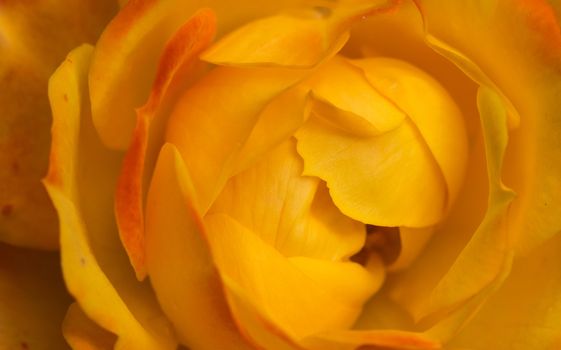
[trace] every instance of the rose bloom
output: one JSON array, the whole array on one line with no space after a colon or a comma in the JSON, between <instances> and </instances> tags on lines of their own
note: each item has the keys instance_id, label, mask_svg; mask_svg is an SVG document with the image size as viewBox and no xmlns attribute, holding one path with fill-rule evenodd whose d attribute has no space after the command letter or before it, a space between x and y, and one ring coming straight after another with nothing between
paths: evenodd
<instances>
[{"instance_id":1,"label":"rose bloom","mask_svg":"<svg viewBox=\"0 0 561 350\"><path fill-rule=\"evenodd\" d=\"M561 207L561 4L539 0L439 1L435 0L199 1L129 0L120 2L66 2L39 0L28 3L0 2L1 143L0 244L0 349L175 349L467 349L561 349ZM60 255L27 248L60 249ZM74 47L54 71L64 52ZM52 111L51 139L47 125Z\"/></svg>"}]
</instances>

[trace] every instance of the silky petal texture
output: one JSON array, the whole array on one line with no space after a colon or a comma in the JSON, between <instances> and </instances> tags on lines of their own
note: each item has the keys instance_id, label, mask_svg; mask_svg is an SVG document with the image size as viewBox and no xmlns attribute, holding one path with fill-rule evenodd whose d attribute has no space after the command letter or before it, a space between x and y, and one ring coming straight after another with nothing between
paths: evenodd
<instances>
[{"instance_id":1,"label":"silky petal texture","mask_svg":"<svg viewBox=\"0 0 561 350\"><path fill-rule=\"evenodd\" d=\"M68 289L88 316L102 327L118 336L116 349L131 347L137 349L174 348L176 344L174 337L148 285L138 283L135 279L119 240L112 214L111 206L120 155L105 150L98 139L90 119L88 100L85 94L87 83L87 73L93 47L84 45L71 52L49 81L49 92L53 113L53 139L49 171L44 183L59 214L60 225L62 269ZM99 163L105 165L103 172L90 166Z\"/></svg>"},{"instance_id":2,"label":"silky petal texture","mask_svg":"<svg viewBox=\"0 0 561 350\"><path fill-rule=\"evenodd\" d=\"M445 184L438 172L437 166L410 121L406 121L397 128L379 136L364 138L350 134L319 118L312 117L295 135L298 141L298 152L304 159L304 175L315 175L325 180L335 204L345 215L368 224L391 227L399 226L418 227L428 226L436 223L442 218L445 208Z\"/></svg>"},{"instance_id":3,"label":"silky petal texture","mask_svg":"<svg viewBox=\"0 0 561 350\"><path fill-rule=\"evenodd\" d=\"M358 22L352 27L350 40L342 51L345 56L357 59L371 57L384 57L393 58L409 63L425 72L440 83L451 96L462 112L469 141L476 136L480 129L479 124L478 112L474 101L478 85L473 81L453 63L436 52L426 43L422 17L418 9L412 1L403 1L397 10L389 13L370 17L365 20Z\"/></svg>"},{"instance_id":4,"label":"silky petal texture","mask_svg":"<svg viewBox=\"0 0 561 350\"><path fill-rule=\"evenodd\" d=\"M146 253L148 273L161 305L174 326L182 343L195 349L251 349L238 332L232 318L222 290L221 282L210 254L189 173L176 148L168 143L162 148L154 173L147 200L146 235L147 249Z\"/></svg>"},{"instance_id":5,"label":"silky petal texture","mask_svg":"<svg viewBox=\"0 0 561 350\"><path fill-rule=\"evenodd\" d=\"M25 2L17 1L2 1L0 5L0 116L0 203L0 241L16 245L44 249L58 249L58 238L56 214L45 190L40 181L46 172L48 163L50 111L46 90L49 76L71 48L85 41L94 42L104 25L117 10L116 2L111 0L76 1L38 0ZM68 26L74 30L65 30Z\"/></svg>"},{"instance_id":6,"label":"silky petal texture","mask_svg":"<svg viewBox=\"0 0 561 350\"><path fill-rule=\"evenodd\" d=\"M8 246L0 243L0 349L66 349L67 347L60 332L60 325L64 317L64 313L71 300L65 289L61 274L58 255Z\"/></svg>"},{"instance_id":7,"label":"silky petal texture","mask_svg":"<svg viewBox=\"0 0 561 350\"><path fill-rule=\"evenodd\" d=\"M117 16L107 27L97 44L89 79L90 90L94 123L104 143L111 148L126 149L130 142L135 125L135 108L140 107L148 97L157 70L158 60L167 41L177 29L201 7L210 7L217 13L220 34L226 32L239 25L259 16L266 15L300 2L300 0L291 0L277 1L254 6L251 0L238 1L234 7L229 1L217 0L182 1L178 3L174 1L139 0L128 2Z\"/></svg>"},{"instance_id":8,"label":"silky petal texture","mask_svg":"<svg viewBox=\"0 0 561 350\"><path fill-rule=\"evenodd\" d=\"M489 187L488 207L484 219L465 247L448 270L426 296L412 295L410 284L401 282L391 290L390 295L408 308L416 320L432 315L453 312L462 316L456 317L452 314L449 326L436 325L439 330L435 332L445 341L454 334L463 323L470 318L489 293L490 286L496 281L498 286L508 273L513 254L512 239L506 223L508 208L515 194L503 185L501 179L502 165L508 139L507 124L507 113L500 96L488 87L481 87L478 96L478 106L480 110L482 126L484 131ZM466 302L473 298L478 302Z\"/></svg>"},{"instance_id":9,"label":"silky petal texture","mask_svg":"<svg viewBox=\"0 0 561 350\"><path fill-rule=\"evenodd\" d=\"M387 98L395 103L415 124L439 166L446 181L448 191L447 206L450 207L455 200L463 182L466 163L468 143L465 130L463 115L453 99L437 81L424 72L402 61L385 58L371 58L369 59L356 60L352 62L363 69L366 76L374 87ZM419 100L419 91L423 92L422 101Z\"/></svg>"},{"instance_id":10,"label":"silky petal texture","mask_svg":"<svg viewBox=\"0 0 561 350\"><path fill-rule=\"evenodd\" d=\"M558 97L561 86L561 79L559 59L561 51L561 37L558 16L548 1L543 0L529 1L520 0L514 1L495 0L483 3L468 1L443 4L433 1L419 1L419 6L425 18L428 32L441 41L462 52L481 68L512 103L520 115L520 130L512 133L512 152L507 152L505 179L519 195L510 212L511 227L516 231L517 251L524 254L561 231L561 218L558 214L561 206L560 199L556 194L561 190L561 169L557 166L561 153L559 128L553 126L559 124L559 108ZM463 33L467 31L471 33L469 40ZM478 45L472 45L473 38L477 38Z\"/></svg>"},{"instance_id":11,"label":"silky petal texture","mask_svg":"<svg viewBox=\"0 0 561 350\"><path fill-rule=\"evenodd\" d=\"M333 204L326 190L317 178L301 176L303 166L301 158L296 152L294 139L289 139L265 155L252 167L231 179L213 205L209 213L225 213L256 234L266 243L274 247L285 256L303 256L335 261L347 259L358 251L364 242L366 232L364 225L343 216Z\"/></svg>"},{"instance_id":12,"label":"silky petal texture","mask_svg":"<svg viewBox=\"0 0 561 350\"><path fill-rule=\"evenodd\" d=\"M248 168L267 152L274 148L274 147L292 136L295 131L301 126L309 115L310 93L309 87L304 84L299 84L281 93L271 100L261 112L251 132L247 138L240 151L237 162L238 164L234 173L238 173Z\"/></svg>"},{"instance_id":13,"label":"silky petal texture","mask_svg":"<svg viewBox=\"0 0 561 350\"><path fill-rule=\"evenodd\" d=\"M163 141L163 135L169 114L179 95L186 85L193 77L199 66L198 55L204 48L208 46L214 36L216 20L212 11L207 9L199 11L180 28L170 40L164 49L149 99L143 107L137 110L137 124L134 131L132 142L123 161L123 168L120 175L115 200L115 209L120 236L139 279L143 279L146 275L145 263L144 220L143 213L146 188L150 178L159 147Z\"/></svg>"},{"instance_id":14,"label":"silky petal texture","mask_svg":"<svg viewBox=\"0 0 561 350\"><path fill-rule=\"evenodd\" d=\"M370 275L358 264L348 263L339 266L355 284L351 296L342 296L337 292L348 282L332 279L339 274L328 273L323 282L321 276L310 277L306 272L310 269L301 269L262 240L255 234L227 215L223 214L211 214L205 217L205 223L208 228L208 235L214 259L223 279L228 281L226 293L230 293L230 286L235 285L237 290L241 290L263 315L293 339L297 341L312 334L323 331L350 327L360 312L363 303L374 291L376 286ZM325 314L326 307L331 311Z\"/></svg>"},{"instance_id":15,"label":"silky petal texture","mask_svg":"<svg viewBox=\"0 0 561 350\"><path fill-rule=\"evenodd\" d=\"M88 317L83 311L78 304L74 303L68 308L62 327L62 332L67 343L75 350L109 350L114 349L116 339L115 335L105 330L92 321Z\"/></svg>"},{"instance_id":16,"label":"silky petal texture","mask_svg":"<svg viewBox=\"0 0 561 350\"><path fill-rule=\"evenodd\" d=\"M185 161L193 180L202 213L206 213L211 204L238 166L237 159L241 149L251 133L260 114L271 100L301 80L309 72L270 68L266 69L262 68L248 69L224 67L219 67L212 70L185 93L176 106L167 126L166 141L176 145Z\"/></svg>"},{"instance_id":17,"label":"silky petal texture","mask_svg":"<svg viewBox=\"0 0 561 350\"><path fill-rule=\"evenodd\" d=\"M375 136L397 128L407 116L377 91L365 77L362 71L358 69L345 59L340 57L334 57L321 68L319 72L312 77L311 84L314 98L333 106L335 110L341 110L345 113L334 113L334 109L328 110L316 105L314 112L318 117L323 118L340 128L350 133L367 136Z\"/></svg>"}]
</instances>

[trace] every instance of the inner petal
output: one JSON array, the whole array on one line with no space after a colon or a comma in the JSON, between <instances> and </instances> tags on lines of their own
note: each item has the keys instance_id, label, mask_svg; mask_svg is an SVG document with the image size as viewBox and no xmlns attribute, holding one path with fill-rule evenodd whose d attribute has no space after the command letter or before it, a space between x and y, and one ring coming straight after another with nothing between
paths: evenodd
<instances>
[{"instance_id":1,"label":"inner petal","mask_svg":"<svg viewBox=\"0 0 561 350\"><path fill-rule=\"evenodd\" d=\"M241 224L261 237L261 239L286 256L304 256L336 261L347 258L360 250L365 238L365 229L364 225L345 216L335 207L324 185L315 177L301 176L303 167L302 160L296 151L295 139L289 139L268 153L264 158L254 166L234 177L230 180L208 213L226 213Z\"/></svg>"},{"instance_id":2,"label":"inner petal","mask_svg":"<svg viewBox=\"0 0 561 350\"><path fill-rule=\"evenodd\" d=\"M312 117L296 134L298 141L298 152L304 159L305 169L304 174L317 176L326 181L334 202L343 213L354 219L371 225L393 227L403 226L416 227L430 226L438 222L443 216L446 203L446 189L445 184L432 157L421 141L410 121L403 123L400 127L379 136L365 138L352 135L316 117Z\"/></svg>"}]
</instances>

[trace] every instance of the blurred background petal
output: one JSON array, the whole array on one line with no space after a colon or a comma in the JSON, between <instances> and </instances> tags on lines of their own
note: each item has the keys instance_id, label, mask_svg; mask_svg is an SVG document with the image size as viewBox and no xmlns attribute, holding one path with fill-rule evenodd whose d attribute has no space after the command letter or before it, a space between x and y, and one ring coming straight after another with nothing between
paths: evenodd
<instances>
[{"instance_id":1,"label":"blurred background petal","mask_svg":"<svg viewBox=\"0 0 561 350\"><path fill-rule=\"evenodd\" d=\"M67 308L71 301L69 296L65 289L60 268L59 258L57 254L48 252L40 252L14 247L0 243L0 349L35 349L39 350L62 349L67 348L61 333L60 326Z\"/></svg>"},{"instance_id":2,"label":"blurred background petal","mask_svg":"<svg viewBox=\"0 0 561 350\"><path fill-rule=\"evenodd\" d=\"M53 207L40 181L47 169L50 135L51 114L47 94L47 80L57 66L71 48L83 42L94 43L105 25L118 9L117 0L38 0L28 1L9 0L0 2L0 227L0 241L22 246L55 250L58 246L57 221Z\"/></svg>"}]
</instances>

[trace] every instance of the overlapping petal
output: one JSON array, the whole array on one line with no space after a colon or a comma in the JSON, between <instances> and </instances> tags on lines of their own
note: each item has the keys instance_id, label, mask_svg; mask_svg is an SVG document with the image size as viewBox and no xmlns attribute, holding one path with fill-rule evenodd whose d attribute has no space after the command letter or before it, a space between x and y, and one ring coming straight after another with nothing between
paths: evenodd
<instances>
[{"instance_id":1,"label":"overlapping petal","mask_svg":"<svg viewBox=\"0 0 561 350\"><path fill-rule=\"evenodd\" d=\"M561 150L558 143L559 131L554 125L558 125L559 106L557 97L561 88L560 60L561 44L561 32L555 8L548 1L507 1L499 0L482 3L469 1L442 4L432 1L417 1L424 16L428 32L441 43L452 46L473 61L491 80L516 110L520 118L520 129L512 133L511 151L507 152L505 179L519 195L510 213L511 225L516 232L517 251L526 253L561 230L561 222L558 213L561 205L558 195L561 184L560 169L556 166ZM472 38L477 38L478 45L472 45ZM469 37L465 35L465 31L472 33Z\"/></svg>"},{"instance_id":2,"label":"overlapping petal","mask_svg":"<svg viewBox=\"0 0 561 350\"><path fill-rule=\"evenodd\" d=\"M260 15L265 15L300 1L297 0L276 1L255 6L248 0L241 1L232 6L230 2L221 0L205 1L183 1L178 3L173 1L140 0L142 1L129 1L107 27L97 44L89 79L90 90L94 123L104 143L112 148L126 149L129 145L135 124L135 108L142 106L148 97L156 73L161 51L174 32L201 7L210 7L217 13L219 24L219 35L243 23Z\"/></svg>"},{"instance_id":3,"label":"overlapping petal","mask_svg":"<svg viewBox=\"0 0 561 350\"><path fill-rule=\"evenodd\" d=\"M200 9L188 21L179 28L165 47L160 60L155 80L148 100L143 107L137 109L137 120L131 143L123 162L123 168L119 178L115 201L115 211L121 239L139 279L144 278L145 274L144 208L144 201L147 187L165 131L165 126L175 103L180 95L196 76L197 68L199 68L198 54L209 44L215 33L215 20L214 13L209 9Z\"/></svg>"},{"instance_id":4,"label":"overlapping petal","mask_svg":"<svg viewBox=\"0 0 561 350\"><path fill-rule=\"evenodd\" d=\"M194 188L188 170L174 145L166 144L162 149L154 174L147 201L146 237L147 243L147 270L160 303L166 314L172 322L182 343L197 349L249 349L250 347L238 332L225 299L222 284L209 250Z\"/></svg>"},{"instance_id":5,"label":"overlapping petal","mask_svg":"<svg viewBox=\"0 0 561 350\"><path fill-rule=\"evenodd\" d=\"M107 350L114 349L116 339L115 335L102 328L90 319L84 312L77 303L73 303L68 309L62 327L62 332L67 343L75 350Z\"/></svg>"},{"instance_id":6,"label":"overlapping petal","mask_svg":"<svg viewBox=\"0 0 561 350\"><path fill-rule=\"evenodd\" d=\"M301 81L310 72L299 70L292 70L281 68L250 68L218 67L209 72L190 89L186 91L176 106L167 126L166 141L176 145L183 157L192 177L202 213L206 212L229 178L238 167L237 160L242 147L251 133L261 113L272 99Z\"/></svg>"},{"instance_id":7,"label":"overlapping petal","mask_svg":"<svg viewBox=\"0 0 561 350\"><path fill-rule=\"evenodd\" d=\"M336 261L348 258L359 251L364 242L366 232L363 225L344 216L333 204L323 184L317 178L301 176L303 164L295 148L295 140L290 138L265 155L254 166L231 179L213 205L209 213L225 213L255 233L266 243L274 247L285 256L303 256Z\"/></svg>"},{"instance_id":8,"label":"overlapping petal","mask_svg":"<svg viewBox=\"0 0 561 350\"><path fill-rule=\"evenodd\" d=\"M162 314L148 285L138 283L135 279L119 240L112 212L114 190L121 154L106 150L101 144L91 122L86 91L86 79L93 47L85 45L73 50L50 80L49 93L54 117L53 128L53 140L49 172L44 182L59 215L61 239L61 250L63 274L69 291L76 299L86 315L102 327L118 336L116 348L132 347L137 349L174 348L176 342L167 322ZM97 166L104 163L103 169Z\"/></svg>"},{"instance_id":9,"label":"overlapping petal","mask_svg":"<svg viewBox=\"0 0 561 350\"><path fill-rule=\"evenodd\" d=\"M373 13L389 11L393 9L398 5L398 1L386 0L378 1L343 1L335 3L327 3L296 8L279 14L252 22L226 36L203 54L203 59L216 64L227 65L264 66L272 65L299 68L311 68L325 58L338 51L347 40L349 27L357 18L364 18Z\"/></svg>"}]
</instances>

